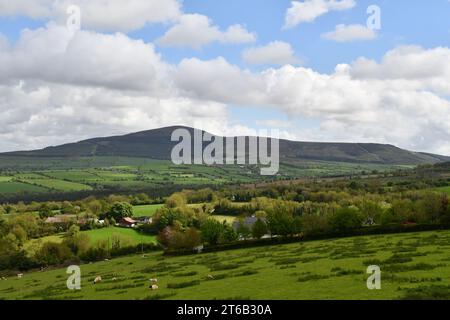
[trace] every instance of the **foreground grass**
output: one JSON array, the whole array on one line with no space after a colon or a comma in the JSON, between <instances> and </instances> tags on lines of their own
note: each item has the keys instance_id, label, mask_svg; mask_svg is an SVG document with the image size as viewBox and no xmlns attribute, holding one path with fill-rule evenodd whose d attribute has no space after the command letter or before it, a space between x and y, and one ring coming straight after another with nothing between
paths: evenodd
<instances>
[{"instance_id":1,"label":"foreground grass","mask_svg":"<svg viewBox=\"0 0 450 320\"><path fill-rule=\"evenodd\" d=\"M5 299L227 299L235 298L248 299L353 299L450 298L450 231L431 232L359 237L271 246L179 257L165 257L160 252L148 254L145 258L139 255L126 257L82 266L82 291L71 291L66 288L67 276L64 269L26 274L20 279L13 277L0 282L0 298ZM368 290L366 286L367 277L366 270L368 265L378 264L382 271L382 290ZM150 292L148 288L148 278L158 278L159 290ZM100 284L94 285L91 281L100 274L104 281ZM207 275L212 275L215 279L209 279Z\"/></svg>"}]
</instances>

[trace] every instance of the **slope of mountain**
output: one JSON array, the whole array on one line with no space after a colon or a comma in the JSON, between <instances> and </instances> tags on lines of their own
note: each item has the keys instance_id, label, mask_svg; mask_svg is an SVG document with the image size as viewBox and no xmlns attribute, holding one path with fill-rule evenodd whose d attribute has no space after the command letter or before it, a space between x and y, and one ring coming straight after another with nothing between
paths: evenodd
<instances>
[{"instance_id":1,"label":"slope of mountain","mask_svg":"<svg viewBox=\"0 0 450 320\"><path fill-rule=\"evenodd\" d=\"M161 128L124 135L91 139L59 146L48 147L40 150L12 152L0 154L2 156L47 157L82 157L105 156L142 157L156 159L169 160L172 148L177 142L171 142L171 133L178 128L186 128L192 133L192 128L178 126ZM427 163L432 164L446 161L450 161L450 157L438 155L408 151L391 145L367 143L323 143L280 140L280 155L281 161L293 163L304 160L313 160L345 162L414 165Z\"/></svg>"}]
</instances>

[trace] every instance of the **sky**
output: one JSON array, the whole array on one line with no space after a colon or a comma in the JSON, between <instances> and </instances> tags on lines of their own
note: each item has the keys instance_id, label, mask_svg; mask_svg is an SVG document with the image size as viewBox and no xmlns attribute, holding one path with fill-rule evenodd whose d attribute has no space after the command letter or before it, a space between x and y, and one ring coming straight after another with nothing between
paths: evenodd
<instances>
[{"instance_id":1,"label":"sky","mask_svg":"<svg viewBox=\"0 0 450 320\"><path fill-rule=\"evenodd\" d=\"M225 135L257 134L262 130L278 129L282 138L305 141L367 142L392 144L406 149L450 155L450 0L301 0L297 1L279 0L183 0L0 0L0 151L28 150L101 136L122 134L172 125L188 125Z\"/></svg>"}]
</instances>

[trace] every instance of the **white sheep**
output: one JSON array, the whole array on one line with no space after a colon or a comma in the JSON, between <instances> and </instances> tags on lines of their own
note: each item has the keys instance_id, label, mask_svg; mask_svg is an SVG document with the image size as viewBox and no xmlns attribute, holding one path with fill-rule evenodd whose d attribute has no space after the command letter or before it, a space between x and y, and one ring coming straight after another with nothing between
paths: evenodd
<instances>
[{"instance_id":1,"label":"white sheep","mask_svg":"<svg viewBox=\"0 0 450 320\"><path fill-rule=\"evenodd\" d=\"M94 280L94 282L92 283L96 284L102 282L102 280L101 276L97 276Z\"/></svg>"},{"instance_id":2,"label":"white sheep","mask_svg":"<svg viewBox=\"0 0 450 320\"><path fill-rule=\"evenodd\" d=\"M149 289L151 290L155 290L159 289L158 285L150 285Z\"/></svg>"}]
</instances>

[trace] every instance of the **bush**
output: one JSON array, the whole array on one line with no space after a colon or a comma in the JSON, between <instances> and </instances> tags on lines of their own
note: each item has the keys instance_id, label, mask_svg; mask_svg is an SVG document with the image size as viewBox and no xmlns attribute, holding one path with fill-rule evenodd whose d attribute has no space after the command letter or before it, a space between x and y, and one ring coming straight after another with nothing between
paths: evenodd
<instances>
[{"instance_id":1,"label":"bush","mask_svg":"<svg viewBox=\"0 0 450 320\"><path fill-rule=\"evenodd\" d=\"M348 207L346 208L342 208L337 211L336 214L332 215L329 222L332 230L338 232L343 232L358 228L362 226L363 218L361 213L358 208L354 207Z\"/></svg>"},{"instance_id":2,"label":"bush","mask_svg":"<svg viewBox=\"0 0 450 320\"><path fill-rule=\"evenodd\" d=\"M60 244L56 243L48 242L43 244L43 246L39 249L35 255L36 261L43 265L56 265L61 264L65 261L71 259L73 255L69 247L63 243Z\"/></svg>"}]
</instances>

